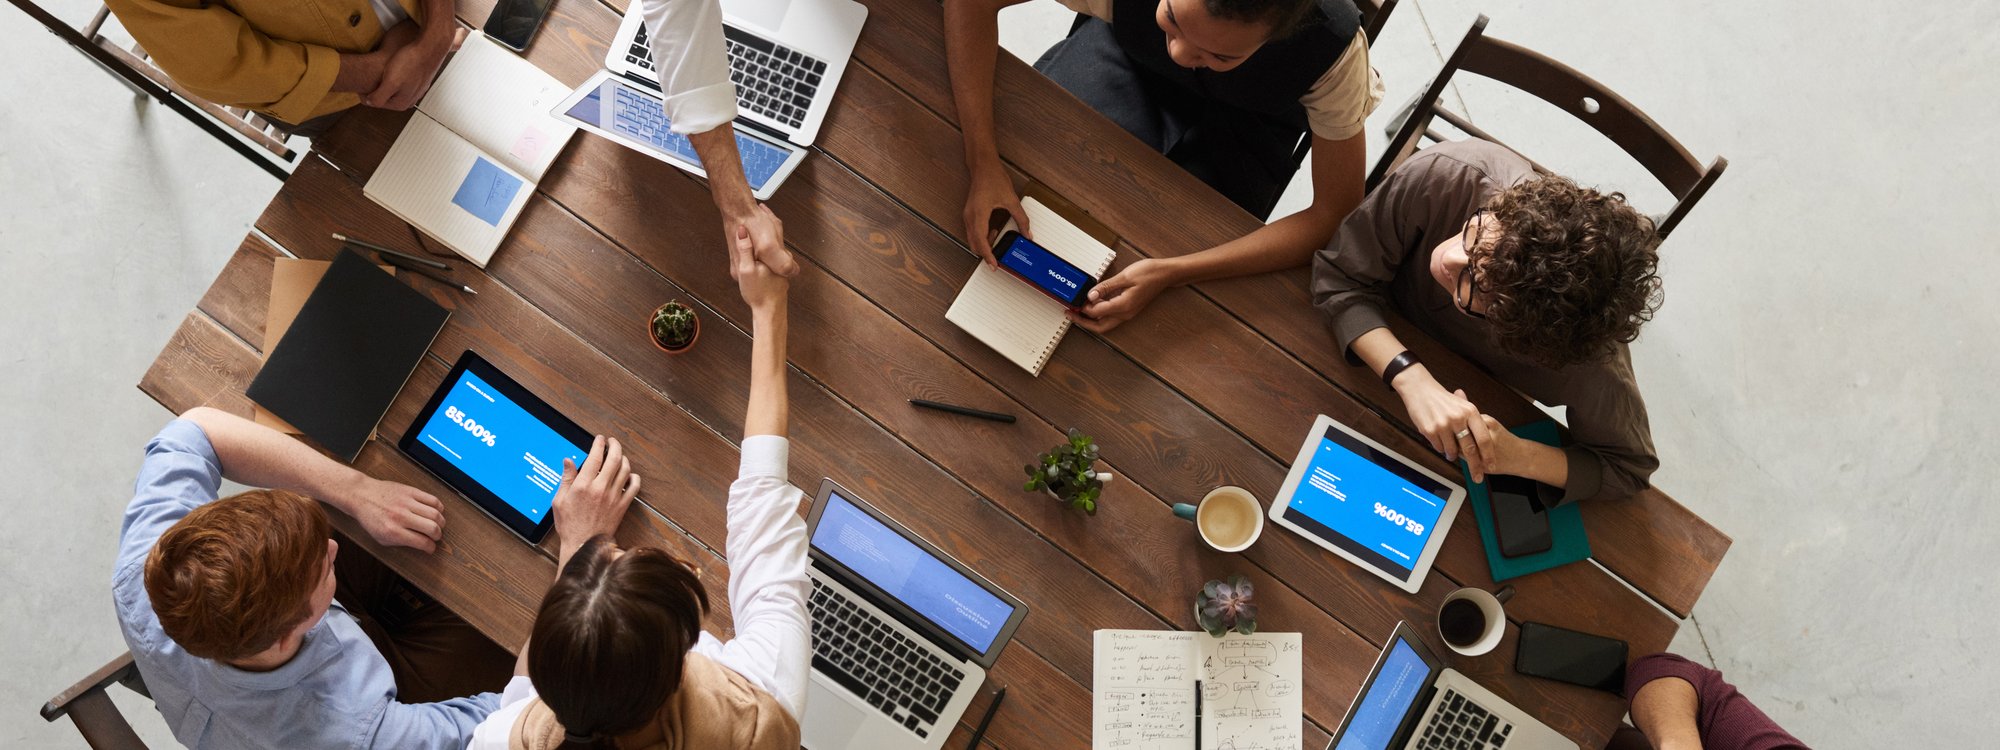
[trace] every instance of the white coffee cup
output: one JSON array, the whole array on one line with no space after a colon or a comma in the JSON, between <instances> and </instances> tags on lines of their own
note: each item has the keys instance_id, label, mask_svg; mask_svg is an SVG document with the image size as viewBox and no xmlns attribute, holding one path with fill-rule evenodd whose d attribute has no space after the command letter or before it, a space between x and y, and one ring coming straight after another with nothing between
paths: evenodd
<instances>
[{"instance_id":1,"label":"white coffee cup","mask_svg":"<svg viewBox=\"0 0 2000 750\"><path fill-rule=\"evenodd\" d=\"M1456 653L1466 656L1478 656L1491 652L1498 646L1504 635L1506 620L1503 604L1515 591L1508 585L1496 593L1477 588L1461 588L1447 595L1440 607L1438 621L1440 639ZM1463 605L1453 605L1462 600L1476 606L1476 616L1471 615L1475 610L1466 610ZM1477 638L1472 637L1472 629L1477 627Z\"/></svg>"},{"instance_id":2,"label":"white coffee cup","mask_svg":"<svg viewBox=\"0 0 2000 750\"><path fill-rule=\"evenodd\" d=\"M1223 552L1238 552L1248 548L1261 536L1264 520L1261 503L1248 490L1233 486L1222 486L1216 488L1203 497L1198 505L1176 504L1173 509L1176 515L1194 522L1203 541L1215 550Z\"/></svg>"}]
</instances>

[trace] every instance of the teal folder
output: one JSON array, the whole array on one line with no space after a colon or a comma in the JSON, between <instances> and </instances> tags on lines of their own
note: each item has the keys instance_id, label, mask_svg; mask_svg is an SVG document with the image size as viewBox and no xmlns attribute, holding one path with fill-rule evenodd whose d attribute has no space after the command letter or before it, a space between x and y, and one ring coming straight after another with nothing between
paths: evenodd
<instances>
[{"instance_id":1,"label":"teal folder","mask_svg":"<svg viewBox=\"0 0 2000 750\"><path fill-rule=\"evenodd\" d=\"M1493 513L1486 484L1473 482L1462 459L1459 464L1468 488L1468 500L1473 509L1493 580L1499 582L1589 558L1591 551L1581 516L1580 504L1572 503L1547 511L1552 541L1551 548L1547 551L1520 557L1506 557L1500 554ZM1550 445L1559 445L1560 438L1555 421L1543 420L1510 429L1517 436Z\"/></svg>"}]
</instances>

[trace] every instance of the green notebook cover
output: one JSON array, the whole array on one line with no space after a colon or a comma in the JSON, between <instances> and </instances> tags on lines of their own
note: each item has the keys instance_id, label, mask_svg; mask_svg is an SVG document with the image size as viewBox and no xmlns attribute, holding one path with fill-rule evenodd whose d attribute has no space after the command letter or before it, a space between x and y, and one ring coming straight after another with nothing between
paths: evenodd
<instances>
[{"instance_id":1,"label":"green notebook cover","mask_svg":"<svg viewBox=\"0 0 2000 750\"><path fill-rule=\"evenodd\" d=\"M1547 511L1551 531L1552 545L1548 551L1520 557L1506 557L1500 554L1495 528L1495 523L1486 484L1473 482L1462 459L1459 465L1468 487L1468 502L1473 509L1493 580L1497 582L1560 566L1590 557L1591 552L1578 503L1572 503ZM1559 445L1560 438L1555 421L1543 420L1509 429L1517 436L1550 445Z\"/></svg>"}]
</instances>

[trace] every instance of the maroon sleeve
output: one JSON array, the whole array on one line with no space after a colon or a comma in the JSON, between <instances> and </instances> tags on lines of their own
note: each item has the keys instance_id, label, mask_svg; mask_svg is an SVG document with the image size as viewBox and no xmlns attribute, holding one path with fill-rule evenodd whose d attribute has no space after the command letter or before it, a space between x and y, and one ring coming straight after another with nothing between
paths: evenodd
<instances>
[{"instance_id":1,"label":"maroon sleeve","mask_svg":"<svg viewBox=\"0 0 2000 750\"><path fill-rule=\"evenodd\" d=\"M1661 653L1640 658L1628 668L1624 694L1628 701L1643 686L1655 680L1666 678L1680 678L1694 687L1699 701L1697 723L1704 748L1711 750L1809 750L1806 745L1781 728L1722 677L1721 673L1673 654Z\"/></svg>"}]
</instances>

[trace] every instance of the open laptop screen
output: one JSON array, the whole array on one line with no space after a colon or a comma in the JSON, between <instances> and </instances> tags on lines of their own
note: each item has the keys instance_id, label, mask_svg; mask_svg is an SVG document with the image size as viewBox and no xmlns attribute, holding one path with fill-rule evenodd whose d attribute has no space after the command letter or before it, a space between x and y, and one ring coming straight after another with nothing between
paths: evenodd
<instances>
[{"instance_id":1,"label":"open laptop screen","mask_svg":"<svg viewBox=\"0 0 2000 750\"><path fill-rule=\"evenodd\" d=\"M1399 629L1376 672L1361 694L1334 750L1388 750L1415 703L1431 680L1433 667L1402 637Z\"/></svg>"},{"instance_id":2,"label":"open laptop screen","mask_svg":"<svg viewBox=\"0 0 2000 750\"><path fill-rule=\"evenodd\" d=\"M838 492L829 493L810 541L812 548L837 562L978 653L986 654L1014 612L1013 606L854 505Z\"/></svg>"}]
</instances>

